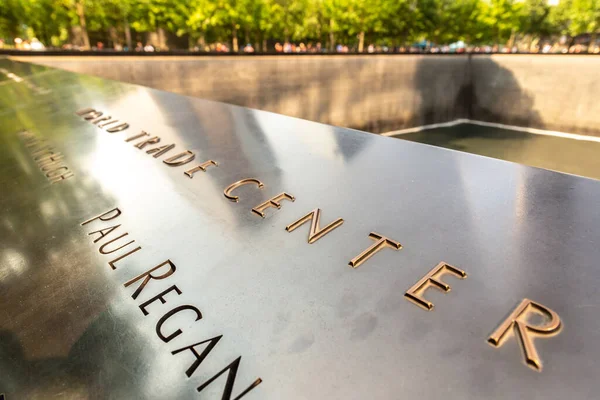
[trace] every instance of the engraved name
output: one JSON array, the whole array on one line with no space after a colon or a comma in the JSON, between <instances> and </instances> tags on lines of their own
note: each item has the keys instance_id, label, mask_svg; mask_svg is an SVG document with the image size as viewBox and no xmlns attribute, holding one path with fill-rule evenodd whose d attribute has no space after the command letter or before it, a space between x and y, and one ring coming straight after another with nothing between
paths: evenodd
<instances>
[{"instance_id":1,"label":"engraved name","mask_svg":"<svg viewBox=\"0 0 600 400\"><path fill-rule=\"evenodd\" d=\"M124 266L125 260L142 250L142 246L136 244L136 240L130 240L129 234L121 225L115 221L123 212L116 207L82 222L81 226L92 229L87 235L93 239L93 243L99 245L98 250L100 254L111 255L107 265L113 270ZM146 317L150 316L156 318L152 313L152 304L158 302L165 304L169 302L174 303L183 292L177 285L172 283L172 278L178 268L170 259L166 259L139 275L133 276L123 283L123 287L132 289L131 299L136 300L141 297L145 300L138 304L141 313ZM200 322L206 315L193 305L189 304L178 304L157 319L155 331L160 340L165 343L174 342L178 346L170 351L172 355L187 353L194 356L194 360L185 371L186 378L191 378L204 361L223 338L223 334L210 338L201 337L196 343L178 343L177 339L183 332L181 328L168 332L163 326L167 321L176 314L183 313L190 316L192 322ZM232 399L237 372L240 367L242 357L238 356L219 371L215 371L213 376L195 389L200 393L226 372L226 382L222 392L222 399L227 400ZM262 382L262 378L257 378L232 400L239 400L255 388Z\"/></svg>"},{"instance_id":2,"label":"engraved name","mask_svg":"<svg viewBox=\"0 0 600 400\"><path fill-rule=\"evenodd\" d=\"M20 131L18 136L28 149L33 159L49 182L53 184L72 178L74 175L70 168L65 164L64 155L58 151L45 139L39 138L30 131Z\"/></svg>"},{"instance_id":3,"label":"engraved name","mask_svg":"<svg viewBox=\"0 0 600 400\"><path fill-rule=\"evenodd\" d=\"M487 341L495 347L499 347L513 335L517 337L524 352L526 365L539 372L542 368L542 363L533 343L533 338L548 338L558 333L562 325L559 315L546 306L525 299L501 325ZM434 310L434 305L424 297L428 288L436 288L447 294L452 288L441 279L445 275L452 275L460 279L467 279L467 272L453 265L441 261L404 293L405 299L425 310L430 311ZM175 143L152 147L161 142L161 137L142 132L126 138L124 142L131 142L137 148L156 158L164 156L163 163L171 167L180 167L194 160L195 154L188 150L174 154L166 154L176 148ZM316 208L286 226L285 230L291 233L307 222L311 222L308 232L307 244L312 244L340 228L344 222L341 217L320 228L321 208ZM367 237L374 242L347 263L353 270L364 264L381 251L398 251L403 248L402 244L393 238L371 231ZM224 188L223 194L226 199L234 203L239 203L241 198L239 194L245 190L264 190L268 185L255 177L238 180ZM250 212L262 218L267 217L267 211L272 212L281 208L284 201L293 203L297 197L287 192L282 192L251 208ZM92 108L86 108L75 113L94 124L102 120L104 114ZM195 167L183 171L184 176L192 178L197 171L206 172L208 167L220 165L212 160L208 160ZM526 317L536 313L546 321L540 324L529 323ZM126 129L130 126L125 123L117 130L106 129L112 133Z\"/></svg>"}]
</instances>

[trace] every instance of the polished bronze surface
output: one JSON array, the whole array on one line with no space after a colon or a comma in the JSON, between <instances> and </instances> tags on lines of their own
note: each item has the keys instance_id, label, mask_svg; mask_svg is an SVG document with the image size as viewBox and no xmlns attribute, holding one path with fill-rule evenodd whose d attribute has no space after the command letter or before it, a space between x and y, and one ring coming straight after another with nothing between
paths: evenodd
<instances>
[{"instance_id":1,"label":"polished bronze surface","mask_svg":"<svg viewBox=\"0 0 600 400\"><path fill-rule=\"evenodd\" d=\"M0 74L0 316L0 391L9 399L332 399L596 398L599 390L600 275L597 264L600 254L600 182L408 142L37 66L0 59L0 67L12 75ZM457 290L416 292L437 308L428 313L405 300L406 289L426 278ZM215 159L220 164L192 180L186 172ZM45 174L64 165L72 175L63 179ZM312 244L307 243L303 232L286 233L305 222ZM135 145L154 136L161 141L139 149ZM444 259L444 269L423 274ZM318 209L329 223L321 229ZM344 222L316 238L340 219ZM454 266L459 277L445 267ZM466 270L469 279L458 280Z\"/></svg>"}]
</instances>

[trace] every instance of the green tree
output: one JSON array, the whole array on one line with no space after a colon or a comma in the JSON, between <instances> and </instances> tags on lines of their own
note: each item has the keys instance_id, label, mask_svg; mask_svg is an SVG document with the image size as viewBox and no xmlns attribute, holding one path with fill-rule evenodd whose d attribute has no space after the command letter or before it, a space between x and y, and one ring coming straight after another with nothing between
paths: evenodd
<instances>
[{"instance_id":1,"label":"green tree","mask_svg":"<svg viewBox=\"0 0 600 400\"><path fill-rule=\"evenodd\" d=\"M591 36L589 51L593 52L593 47L600 32L600 0L571 0L570 11L570 32L573 36L585 33L589 33Z\"/></svg>"}]
</instances>

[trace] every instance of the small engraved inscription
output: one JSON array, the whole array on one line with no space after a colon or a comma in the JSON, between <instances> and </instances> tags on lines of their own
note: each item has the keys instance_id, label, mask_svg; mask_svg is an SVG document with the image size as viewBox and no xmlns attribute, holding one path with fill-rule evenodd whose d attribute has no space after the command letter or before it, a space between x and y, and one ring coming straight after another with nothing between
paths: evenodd
<instances>
[{"instance_id":1,"label":"small engraved inscription","mask_svg":"<svg viewBox=\"0 0 600 400\"><path fill-rule=\"evenodd\" d=\"M493 333L487 340L493 347L500 347L513 335L519 340L523 350L526 364L535 370L541 372L542 368L542 363L533 342L533 338L547 338L555 335L561 330L561 320L557 313L545 306L524 298L521 302ZM529 322L529 318L536 314L546 318L546 322L540 325L535 325Z\"/></svg>"},{"instance_id":2,"label":"small engraved inscription","mask_svg":"<svg viewBox=\"0 0 600 400\"><path fill-rule=\"evenodd\" d=\"M464 271L443 262L441 262L430 271L405 293L405 297L417 305L427 310L431 310L434 308L434 304L421 297L429 287L434 287L448 293L451 289L449 285L440 280L442 275L449 273L454 275L462 279L466 279L467 275Z\"/></svg>"},{"instance_id":3,"label":"small engraved inscription","mask_svg":"<svg viewBox=\"0 0 600 400\"><path fill-rule=\"evenodd\" d=\"M17 134L27 148L40 169L49 182L53 184L72 178L74 174L65 163L63 154L56 150L47 140L39 138L31 132L27 131L22 131Z\"/></svg>"}]
</instances>

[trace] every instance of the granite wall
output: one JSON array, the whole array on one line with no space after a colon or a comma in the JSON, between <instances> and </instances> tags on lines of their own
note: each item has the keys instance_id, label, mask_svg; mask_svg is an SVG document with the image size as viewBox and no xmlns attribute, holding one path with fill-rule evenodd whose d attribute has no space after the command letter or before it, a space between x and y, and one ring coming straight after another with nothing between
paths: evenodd
<instances>
[{"instance_id":1,"label":"granite wall","mask_svg":"<svg viewBox=\"0 0 600 400\"><path fill-rule=\"evenodd\" d=\"M121 81L134 83L177 93L230 103L325 123L376 132L382 132L464 118L569 132L600 135L600 57L575 55L390 55L349 56L266 56L255 57L173 56L88 56L84 57L62 56L12 57L17 59Z\"/></svg>"}]
</instances>

